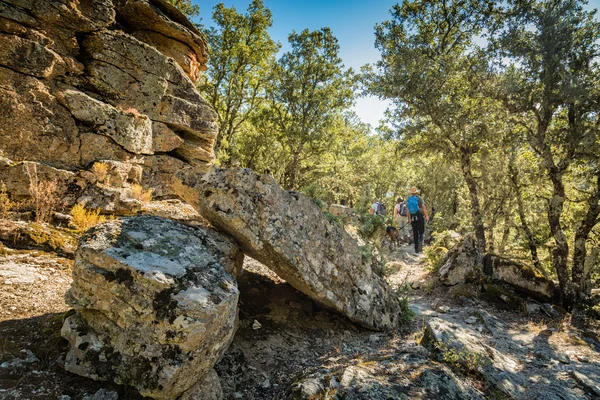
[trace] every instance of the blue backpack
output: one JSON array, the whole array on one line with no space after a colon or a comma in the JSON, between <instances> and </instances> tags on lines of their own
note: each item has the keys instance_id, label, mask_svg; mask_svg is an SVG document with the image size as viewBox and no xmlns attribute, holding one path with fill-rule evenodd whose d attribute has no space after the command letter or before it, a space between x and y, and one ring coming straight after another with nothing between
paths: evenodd
<instances>
[{"instance_id":1,"label":"blue backpack","mask_svg":"<svg viewBox=\"0 0 600 400\"><path fill-rule=\"evenodd\" d=\"M408 210L410 214L416 214L420 211L419 204L419 200L418 196L410 196L407 200L407 204Z\"/></svg>"}]
</instances>

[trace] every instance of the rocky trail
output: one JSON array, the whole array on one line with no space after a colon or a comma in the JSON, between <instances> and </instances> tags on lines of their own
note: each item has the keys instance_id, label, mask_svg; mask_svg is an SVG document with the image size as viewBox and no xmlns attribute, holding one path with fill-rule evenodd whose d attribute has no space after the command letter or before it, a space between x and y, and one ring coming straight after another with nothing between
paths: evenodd
<instances>
[{"instance_id":1,"label":"rocky trail","mask_svg":"<svg viewBox=\"0 0 600 400\"><path fill-rule=\"evenodd\" d=\"M388 254L386 266L386 279L409 304L415 316L402 330L385 333L371 331L360 327L338 314L328 311L283 281L263 265L247 257L238 280L240 295L239 327L230 347L215 366L225 399L416 399L420 398L463 399L502 398L529 399L592 399L600 396L600 345L595 328L588 321L554 315L542 305L529 300L524 311L482 300L476 288L464 286L450 288L438 285L428 270L425 257L412 254L410 247L401 247ZM68 307L61 298L71 284L72 261L49 253L3 248L4 254L0 268L2 314L0 318L0 399L142 399L134 390L77 376L64 371L63 365L68 346L59 334Z\"/></svg>"}]
</instances>

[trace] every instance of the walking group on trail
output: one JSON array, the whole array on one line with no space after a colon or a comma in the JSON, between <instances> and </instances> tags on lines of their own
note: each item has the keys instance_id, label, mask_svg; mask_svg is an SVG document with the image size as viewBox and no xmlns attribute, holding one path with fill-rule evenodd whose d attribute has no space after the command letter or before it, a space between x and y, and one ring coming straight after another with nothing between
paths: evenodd
<instances>
[{"instance_id":1,"label":"walking group on trail","mask_svg":"<svg viewBox=\"0 0 600 400\"><path fill-rule=\"evenodd\" d=\"M393 220L399 227L399 232L400 236L409 240L409 225L412 227L413 241L416 253L422 253L424 239L425 225L429 220L429 215L424 200L418 195L419 191L414 185L410 190L410 195L405 202L403 198L399 197L395 206Z\"/></svg>"},{"instance_id":2,"label":"walking group on trail","mask_svg":"<svg viewBox=\"0 0 600 400\"><path fill-rule=\"evenodd\" d=\"M393 219L394 223L398 225L398 229L389 225L386 229L386 233L391 236L393 231L394 239L402 238L410 242L409 226L412 227L412 242L414 243L415 253L422 253L424 240L425 224L429 222L429 214L423 198L418 195L420 191L414 186L410 190L410 196L404 201L403 197L398 197L394 210ZM386 212L385 205L375 198L369 211L370 214L385 216Z\"/></svg>"}]
</instances>

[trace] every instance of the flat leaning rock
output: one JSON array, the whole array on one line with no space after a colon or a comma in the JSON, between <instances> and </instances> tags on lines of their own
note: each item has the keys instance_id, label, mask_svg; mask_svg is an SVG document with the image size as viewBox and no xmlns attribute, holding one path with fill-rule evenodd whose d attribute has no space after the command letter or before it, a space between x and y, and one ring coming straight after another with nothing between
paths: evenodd
<instances>
[{"instance_id":1,"label":"flat leaning rock","mask_svg":"<svg viewBox=\"0 0 600 400\"><path fill-rule=\"evenodd\" d=\"M394 329L399 325L400 307L398 299L384 281L373 272L369 264L364 263L358 245L339 224L329 222L321 210L306 196L282 189L273 178L267 175L259 175L248 169L211 167L205 174L194 168L183 169L177 172L174 186L179 195L192 205L219 230L233 236L239 243L243 251L267 266L298 290L324 305L346 315L352 320L368 328L377 330Z\"/></svg>"},{"instance_id":2,"label":"flat leaning rock","mask_svg":"<svg viewBox=\"0 0 600 400\"><path fill-rule=\"evenodd\" d=\"M111 221L94 228L83 236L77 251L69 300L77 312L66 319L61 334L72 344L65 361L65 370L94 379L110 381L135 387L142 395L158 399L175 399L212 373L212 368L228 347L236 330L239 292L233 274L240 268L243 258L232 240L211 229L192 227L175 221L149 216L140 216Z\"/></svg>"}]
</instances>

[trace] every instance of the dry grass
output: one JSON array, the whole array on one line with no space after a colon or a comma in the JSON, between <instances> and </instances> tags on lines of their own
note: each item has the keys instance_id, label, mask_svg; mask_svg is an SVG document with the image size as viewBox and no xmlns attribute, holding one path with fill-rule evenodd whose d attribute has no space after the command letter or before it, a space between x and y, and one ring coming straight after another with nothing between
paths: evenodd
<instances>
[{"instance_id":1,"label":"dry grass","mask_svg":"<svg viewBox=\"0 0 600 400\"><path fill-rule=\"evenodd\" d=\"M6 186L4 182L0 181L0 219L4 219L8 218L9 212L15 209L18 204L11 200L7 192Z\"/></svg>"},{"instance_id":2,"label":"dry grass","mask_svg":"<svg viewBox=\"0 0 600 400\"><path fill-rule=\"evenodd\" d=\"M108 184L107 180L108 176L108 164L101 162L97 162L93 164L92 168L92 172L95 176L97 180L105 184Z\"/></svg>"},{"instance_id":3,"label":"dry grass","mask_svg":"<svg viewBox=\"0 0 600 400\"><path fill-rule=\"evenodd\" d=\"M130 107L125 109L120 107L117 108L119 108L125 113L131 114L135 117L138 118L144 116L144 114L141 114L137 109Z\"/></svg>"},{"instance_id":4,"label":"dry grass","mask_svg":"<svg viewBox=\"0 0 600 400\"><path fill-rule=\"evenodd\" d=\"M37 173L37 166L35 165L26 165L24 169L30 180L29 187L29 193L31 197L31 204L35 211L35 218L36 222L46 222L50 220L54 211L59 207L62 206L62 202L59 196L58 189L58 184L56 179L52 180L40 180Z\"/></svg>"},{"instance_id":5,"label":"dry grass","mask_svg":"<svg viewBox=\"0 0 600 400\"><path fill-rule=\"evenodd\" d=\"M153 189L144 190L142 186L138 184L133 184L130 189L131 191L131 198L136 199L144 203L149 203L152 199L152 197Z\"/></svg>"},{"instance_id":6,"label":"dry grass","mask_svg":"<svg viewBox=\"0 0 600 400\"><path fill-rule=\"evenodd\" d=\"M100 214L100 210L86 210L82 204L76 204L71 211L71 214L73 218L72 223L75 228L80 232L83 232L92 227L106 221L106 217L101 215Z\"/></svg>"}]
</instances>

